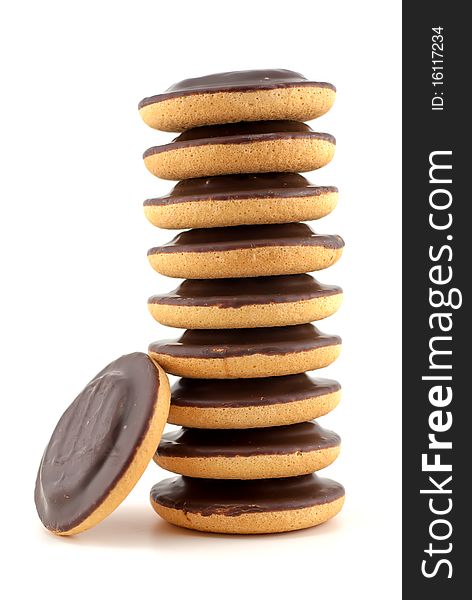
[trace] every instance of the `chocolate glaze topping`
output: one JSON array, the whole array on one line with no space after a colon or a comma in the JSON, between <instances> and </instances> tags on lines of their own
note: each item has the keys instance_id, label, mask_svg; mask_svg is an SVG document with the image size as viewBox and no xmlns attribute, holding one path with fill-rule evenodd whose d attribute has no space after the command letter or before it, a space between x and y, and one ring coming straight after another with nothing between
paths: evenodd
<instances>
[{"instance_id":1,"label":"chocolate glaze topping","mask_svg":"<svg viewBox=\"0 0 472 600\"><path fill-rule=\"evenodd\" d=\"M172 356L192 358L222 358L255 355L253 354L276 355L282 355L295 352L301 352L340 344L342 340L339 336L324 334L311 324L289 326L241 329L230 329L186 330L181 337L175 340L165 340L154 342L149 345L150 352Z\"/></svg>"},{"instance_id":2,"label":"chocolate glaze topping","mask_svg":"<svg viewBox=\"0 0 472 600\"><path fill-rule=\"evenodd\" d=\"M175 138L170 144L152 147L145 151L143 157L179 148L211 144L243 144L262 141L299 138L308 138L324 140L332 144L336 143L335 139L331 134L315 132L306 124L298 121L280 120L268 121L243 122L218 125L205 126L188 129Z\"/></svg>"},{"instance_id":3,"label":"chocolate glaze topping","mask_svg":"<svg viewBox=\"0 0 472 600\"><path fill-rule=\"evenodd\" d=\"M165 434L162 438L157 451L158 455L168 457L223 457L271 455L282 455L300 452L310 452L339 446L341 440L337 434L318 425L315 421L291 425L274 427L233 430L207 430L184 428Z\"/></svg>"},{"instance_id":4,"label":"chocolate glaze topping","mask_svg":"<svg viewBox=\"0 0 472 600\"><path fill-rule=\"evenodd\" d=\"M259 480L218 480L200 479L181 476L163 480L151 488L151 499L162 506L183 511L187 513L198 513L204 516L215 514L229 517L252 513L300 509L332 502L344 496L344 489L342 485L332 480L318 477L315 473L296 477Z\"/></svg>"},{"instance_id":5,"label":"chocolate glaze topping","mask_svg":"<svg viewBox=\"0 0 472 600\"><path fill-rule=\"evenodd\" d=\"M317 234L306 223L287 223L283 224L259 225L243 225L239 226L188 230L177 235L169 242L161 246L152 248L148 251L148 255L173 252L209 252L273 246L314 246L332 249L341 249L344 245L343 239L339 235Z\"/></svg>"},{"instance_id":6,"label":"chocolate glaze topping","mask_svg":"<svg viewBox=\"0 0 472 600\"><path fill-rule=\"evenodd\" d=\"M303 176L295 173L265 173L259 174L226 175L183 180L176 184L168 195L157 198L148 199L144 202L145 206L176 204L182 202L190 202L209 199L221 201L235 199L290 197L310 197L328 193L333 193L338 191L336 187L330 186L316 186L312 184Z\"/></svg>"},{"instance_id":7,"label":"chocolate glaze topping","mask_svg":"<svg viewBox=\"0 0 472 600\"><path fill-rule=\"evenodd\" d=\"M225 72L208 75L202 77L185 79L169 87L165 93L145 98L139 103L138 108L140 109L147 105L166 100L175 97L204 93L229 92L264 90L293 87L309 87L328 88L335 91L335 87L331 83L309 81L302 75L293 71L281 69L269 69L265 70L254 70Z\"/></svg>"},{"instance_id":8,"label":"chocolate glaze topping","mask_svg":"<svg viewBox=\"0 0 472 600\"><path fill-rule=\"evenodd\" d=\"M300 275L274 276L209 280L186 280L175 290L167 294L153 296L148 300L148 304L159 304L185 306L200 306L224 308L237 308L248 305L281 303L301 301L338 294L342 292L341 287L324 285L309 275L305 274Z\"/></svg>"},{"instance_id":9,"label":"chocolate glaze topping","mask_svg":"<svg viewBox=\"0 0 472 600\"><path fill-rule=\"evenodd\" d=\"M234 408L280 404L304 400L333 393L338 391L342 388L338 382L328 379L311 377L306 373L293 375L251 379L223 380L193 379L181 378L172 386L171 404L186 407L213 408Z\"/></svg>"},{"instance_id":10,"label":"chocolate glaze topping","mask_svg":"<svg viewBox=\"0 0 472 600\"><path fill-rule=\"evenodd\" d=\"M261 121L230 123L197 127L188 129L177 136L173 142L181 142L225 137L244 136L263 135L275 133L294 134L309 134L314 132L310 126L302 122L286 120L275 120L271 121Z\"/></svg>"},{"instance_id":11,"label":"chocolate glaze topping","mask_svg":"<svg viewBox=\"0 0 472 600\"><path fill-rule=\"evenodd\" d=\"M35 487L35 502L40 519L47 528L54 531L68 531L83 521L99 506L116 484L134 458L137 448L146 435L156 402L159 383L158 373L154 364L146 354L134 353L117 359L102 370L81 392L61 417L46 448L40 465Z\"/></svg>"}]
</instances>

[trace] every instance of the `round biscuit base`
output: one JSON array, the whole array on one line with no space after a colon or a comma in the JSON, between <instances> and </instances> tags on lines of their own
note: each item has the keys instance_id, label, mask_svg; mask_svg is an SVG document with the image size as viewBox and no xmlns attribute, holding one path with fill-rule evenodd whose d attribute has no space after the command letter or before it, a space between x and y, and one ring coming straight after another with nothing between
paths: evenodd
<instances>
[{"instance_id":1,"label":"round biscuit base","mask_svg":"<svg viewBox=\"0 0 472 600\"><path fill-rule=\"evenodd\" d=\"M230 123L243 121L282 120L309 121L324 114L332 107L337 93L330 87L303 86L295 87L291 87L266 90L255 90L227 92L199 93L174 97L144 106L139 111L142 118L148 126L162 131L177 132L199 126Z\"/></svg>"},{"instance_id":2,"label":"round biscuit base","mask_svg":"<svg viewBox=\"0 0 472 600\"><path fill-rule=\"evenodd\" d=\"M155 176L169 180L179 180L217 175L268 172L303 172L315 170L329 163L334 155L336 145L326 139L302 137L295 138L269 140L245 143L203 144L172 148L145 156L144 161L147 168Z\"/></svg>"},{"instance_id":3,"label":"round biscuit base","mask_svg":"<svg viewBox=\"0 0 472 600\"><path fill-rule=\"evenodd\" d=\"M341 390L328 394L298 401L268 405L240 407L210 407L206 408L171 405L168 419L168 423L185 427L207 429L242 429L288 425L309 421L325 415L331 411L339 404L341 397Z\"/></svg>"},{"instance_id":4,"label":"round biscuit base","mask_svg":"<svg viewBox=\"0 0 472 600\"><path fill-rule=\"evenodd\" d=\"M166 229L183 229L217 227L259 224L274 224L298 221L307 221L320 219L333 211L338 201L338 192L327 192L316 196L268 198L234 199L226 200L201 199L193 201L172 203L161 205L144 205L144 213L147 219L155 226Z\"/></svg>"},{"instance_id":5,"label":"round biscuit base","mask_svg":"<svg viewBox=\"0 0 472 600\"><path fill-rule=\"evenodd\" d=\"M276 354L272 355L260 354L222 358L202 358L178 357L149 351L150 356L162 366L168 374L191 378L216 379L252 378L278 376L301 373L325 367L332 363L339 356L341 349L341 344L337 344L314 349L284 354Z\"/></svg>"},{"instance_id":6,"label":"round biscuit base","mask_svg":"<svg viewBox=\"0 0 472 600\"><path fill-rule=\"evenodd\" d=\"M155 362L159 375L158 393L154 412L147 432L139 447L135 450L135 455L131 463L108 495L86 519L71 529L64 531L53 531L56 535L67 536L78 534L93 527L99 523L114 511L128 495L144 472L155 453L155 449L159 442L166 423L170 404L170 388L166 374L159 365Z\"/></svg>"},{"instance_id":7,"label":"round biscuit base","mask_svg":"<svg viewBox=\"0 0 472 600\"><path fill-rule=\"evenodd\" d=\"M287 532L312 527L328 521L340 512L344 503L344 496L331 502L300 509L249 513L237 516L226 516L219 514L213 514L205 517L201 514L165 507L160 505L151 499L151 504L156 512L169 523L182 527L206 532L232 534L258 534Z\"/></svg>"},{"instance_id":8,"label":"round biscuit base","mask_svg":"<svg viewBox=\"0 0 472 600\"><path fill-rule=\"evenodd\" d=\"M167 326L185 329L210 329L267 327L303 324L323 319L335 313L341 304L342 300L342 293L295 302L247 305L237 308L221 308L213 306L181 306L170 304L149 303L148 307L151 314L156 321Z\"/></svg>"},{"instance_id":9,"label":"round biscuit base","mask_svg":"<svg viewBox=\"0 0 472 600\"><path fill-rule=\"evenodd\" d=\"M340 446L305 452L296 452L288 454L259 455L226 457L222 456L208 457L175 457L155 455L154 460L161 468L179 474L196 478L252 480L257 479L279 478L303 475L318 471L328 466L335 461L339 454Z\"/></svg>"},{"instance_id":10,"label":"round biscuit base","mask_svg":"<svg viewBox=\"0 0 472 600\"><path fill-rule=\"evenodd\" d=\"M342 248L328 248L321 246L270 246L221 251L197 252L164 252L147 255L151 265L158 273L171 277L189 279L211 279L241 277L252 277L274 275L282 275L306 273L325 269L337 262L342 254Z\"/></svg>"}]
</instances>

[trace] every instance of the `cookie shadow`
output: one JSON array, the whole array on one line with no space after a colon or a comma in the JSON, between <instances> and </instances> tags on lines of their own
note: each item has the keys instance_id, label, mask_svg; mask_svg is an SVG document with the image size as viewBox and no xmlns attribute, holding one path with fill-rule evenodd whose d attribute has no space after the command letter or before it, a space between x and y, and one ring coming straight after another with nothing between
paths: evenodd
<instances>
[{"instance_id":1,"label":"cookie shadow","mask_svg":"<svg viewBox=\"0 0 472 600\"><path fill-rule=\"evenodd\" d=\"M337 518L313 528L290 532L249 536L245 535L206 533L175 526L166 522L145 506L131 506L121 507L100 524L94 528L76 536L66 537L54 537L61 543L87 547L128 548L138 548L181 552L184 545L186 549L201 551L220 552L222 547L261 543L269 539L273 542L278 539L289 539L294 540L298 538L319 537L332 534L342 527L341 518Z\"/></svg>"}]
</instances>

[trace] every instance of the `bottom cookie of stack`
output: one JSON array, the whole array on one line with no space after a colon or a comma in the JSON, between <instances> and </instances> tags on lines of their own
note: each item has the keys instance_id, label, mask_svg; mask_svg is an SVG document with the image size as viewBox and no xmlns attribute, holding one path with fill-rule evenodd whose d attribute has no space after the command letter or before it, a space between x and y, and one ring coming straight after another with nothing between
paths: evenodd
<instances>
[{"instance_id":1,"label":"bottom cookie of stack","mask_svg":"<svg viewBox=\"0 0 472 600\"><path fill-rule=\"evenodd\" d=\"M315 473L293 477L274 479L252 480L216 480L200 479L181 476L161 481L152 488L150 496L153 508L160 516L170 523L187 528L216 533L241 534L257 534L283 532L307 528L323 523L336 515L342 508L344 501L344 489L342 485L332 480L318 477Z\"/></svg>"}]
</instances>

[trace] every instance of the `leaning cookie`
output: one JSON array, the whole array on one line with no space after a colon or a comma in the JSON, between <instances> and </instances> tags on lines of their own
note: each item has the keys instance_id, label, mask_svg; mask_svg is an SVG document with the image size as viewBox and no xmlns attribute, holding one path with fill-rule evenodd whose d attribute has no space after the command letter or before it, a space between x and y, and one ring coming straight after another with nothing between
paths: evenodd
<instances>
[{"instance_id":1,"label":"leaning cookie","mask_svg":"<svg viewBox=\"0 0 472 600\"><path fill-rule=\"evenodd\" d=\"M340 439L337 434L321 427L314 421L285 426L247 429L217 430L183 428L163 435L154 459L156 463L164 469L175 473L192 477L222 479L257 479L278 478L303 475L323 469L334 461L338 456L340 447Z\"/></svg>"},{"instance_id":2,"label":"leaning cookie","mask_svg":"<svg viewBox=\"0 0 472 600\"><path fill-rule=\"evenodd\" d=\"M170 523L186 528L217 533L242 534L255 534L272 533L296 530L318 525L337 515L344 504L345 492L343 486L335 481L319 477L315 474L279 479L255 480L211 480L192 478L179 476L161 481L151 489L150 497L153 508L161 517Z\"/></svg>"},{"instance_id":3,"label":"leaning cookie","mask_svg":"<svg viewBox=\"0 0 472 600\"><path fill-rule=\"evenodd\" d=\"M339 356L341 349L341 337L325 334L310 324L281 327L242 329L186 330L181 337L175 340L162 340L150 344L149 353L168 373L184 377L197 378L224 379L266 377L294 374L325 367L332 363Z\"/></svg>"},{"instance_id":4,"label":"leaning cookie","mask_svg":"<svg viewBox=\"0 0 472 600\"><path fill-rule=\"evenodd\" d=\"M344 242L339 235L316 234L306 223L288 223L286 224L242 226L190 230L179 234L166 244L148 250L148 259L152 267L159 273L172 277L191 279L206 279L298 274L325 269L337 262L342 253Z\"/></svg>"},{"instance_id":5,"label":"leaning cookie","mask_svg":"<svg viewBox=\"0 0 472 600\"><path fill-rule=\"evenodd\" d=\"M341 287L321 284L308 274L266 277L202 280L186 280L175 290L170 293L152 296L148 301L148 307L153 317L159 322L164 325L186 329L209 329L280 326L301 324L322 319L333 314L340 306L342 299Z\"/></svg>"},{"instance_id":6,"label":"leaning cookie","mask_svg":"<svg viewBox=\"0 0 472 600\"><path fill-rule=\"evenodd\" d=\"M183 80L173 85L161 94L145 98L139 104L139 112L145 123L151 127L165 131L180 131L197 126L244 121L252 121L276 119L310 120L325 114L334 103L336 91L333 85L323 82L308 81L303 75L289 70L273 69L226 72Z\"/></svg>"},{"instance_id":7,"label":"leaning cookie","mask_svg":"<svg viewBox=\"0 0 472 600\"><path fill-rule=\"evenodd\" d=\"M264 173L220 176L183 180L176 185L168 195L144 201L144 213L151 223L161 228L180 229L219 227L242 225L280 223L315 220L327 215L335 208L338 198L338 189L332 186L315 186L301 175L293 173Z\"/></svg>"},{"instance_id":8,"label":"leaning cookie","mask_svg":"<svg viewBox=\"0 0 472 600\"><path fill-rule=\"evenodd\" d=\"M239 123L201 127L187 130L168 144L149 148L143 155L145 165L152 174L164 179L176 180L220 175L245 173L284 172L304 172L320 168L330 162L335 152L335 139L331 134L314 132L308 125L295 121L259 121L251 123Z\"/></svg>"},{"instance_id":9,"label":"leaning cookie","mask_svg":"<svg viewBox=\"0 0 472 600\"><path fill-rule=\"evenodd\" d=\"M107 517L124 499L132 489L152 458L164 427L169 410L170 392L168 380L164 371L145 354L135 353L117 359L100 372L82 391L61 417L44 452L37 476L35 491L35 503L40 518L46 528L59 535L73 535L89 529Z\"/></svg>"},{"instance_id":10,"label":"leaning cookie","mask_svg":"<svg viewBox=\"0 0 472 600\"><path fill-rule=\"evenodd\" d=\"M341 385L333 380L313 377L305 373L278 377L232 380L191 379L183 378L178 380L171 389L171 405L168 419L169 423L192 428L215 429L242 429L288 425L312 420L328 413L338 405L341 397Z\"/></svg>"}]
</instances>

